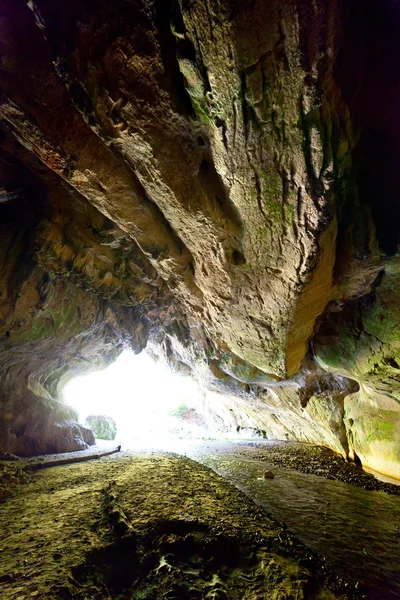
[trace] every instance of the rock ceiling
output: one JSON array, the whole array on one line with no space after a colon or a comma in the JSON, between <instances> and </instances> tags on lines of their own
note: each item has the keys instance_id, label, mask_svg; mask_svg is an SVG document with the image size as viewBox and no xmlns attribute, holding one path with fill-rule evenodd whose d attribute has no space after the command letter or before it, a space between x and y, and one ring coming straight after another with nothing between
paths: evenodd
<instances>
[{"instance_id":1,"label":"rock ceiling","mask_svg":"<svg viewBox=\"0 0 400 600\"><path fill-rule=\"evenodd\" d=\"M0 248L1 432L4 447L23 453L79 447L87 435L57 399L58 385L74 374L109 363L127 344L139 352L148 342L166 355L175 368L189 369L210 387L220 387L252 402L273 394L302 424L294 431L289 419L273 417L294 437L328 442L344 453L354 451L371 464L375 454L382 457L381 469L391 472L400 461L399 389L400 349L399 259L397 253L400 232L397 163L400 156L400 113L397 100L400 78L399 15L394 0L382 7L378 1L300 0L270 1L126 0L102 1L2 0L0 7ZM316 394L326 399L323 411L307 410ZM265 429L272 428L271 417L265 416ZM379 430L381 418L389 427Z\"/></svg>"}]
</instances>

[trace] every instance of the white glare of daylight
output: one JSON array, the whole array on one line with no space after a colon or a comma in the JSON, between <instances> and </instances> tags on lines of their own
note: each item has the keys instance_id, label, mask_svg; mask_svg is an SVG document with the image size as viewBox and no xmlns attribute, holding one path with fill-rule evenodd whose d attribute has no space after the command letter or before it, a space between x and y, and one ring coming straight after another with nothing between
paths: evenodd
<instances>
[{"instance_id":1,"label":"white glare of daylight","mask_svg":"<svg viewBox=\"0 0 400 600\"><path fill-rule=\"evenodd\" d=\"M125 350L112 365L102 371L72 379L63 389L63 400L78 411L80 423L85 424L86 417L91 414L110 416L117 422L117 439L127 447L140 437L178 435L204 435L206 424L202 415L204 411L202 394L193 379L176 374L161 362L155 362L146 352L136 355L131 351ZM182 421L182 415L187 417Z\"/></svg>"}]
</instances>

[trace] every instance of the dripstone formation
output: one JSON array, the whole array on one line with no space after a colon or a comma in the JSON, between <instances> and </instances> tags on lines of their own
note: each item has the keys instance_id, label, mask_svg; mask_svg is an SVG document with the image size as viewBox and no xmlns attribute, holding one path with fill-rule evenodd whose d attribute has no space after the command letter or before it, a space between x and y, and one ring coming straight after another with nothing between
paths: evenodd
<instances>
[{"instance_id":1,"label":"dripstone formation","mask_svg":"<svg viewBox=\"0 0 400 600\"><path fill-rule=\"evenodd\" d=\"M400 212L398 166L400 155L400 112L397 104L400 75L400 15L396 0L218 0L72 0L0 1L0 368L0 450L24 455L78 449L93 442L93 433L77 424L74 413L59 401L60 388L71 376L109 364L126 345L139 352L147 345L167 358L173 368L191 372L206 389L228 395L237 426L259 428L269 437L323 443L378 470L400 477L400 258L398 254Z\"/></svg>"}]
</instances>

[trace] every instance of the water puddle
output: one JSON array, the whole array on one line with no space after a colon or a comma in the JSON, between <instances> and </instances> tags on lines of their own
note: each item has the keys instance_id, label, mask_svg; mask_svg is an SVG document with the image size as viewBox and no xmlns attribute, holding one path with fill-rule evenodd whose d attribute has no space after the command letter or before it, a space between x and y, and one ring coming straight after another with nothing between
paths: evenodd
<instances>
[{"instance_id":1,"label":"water puddle","mask_svg":"<svg viewBox=\"0 0 400 600\"><path fill-rule=\"evenodd\" d=\"M350 582L363 582L368 590L368 598L375 600L395 600L400 598L400 497L377 491L368 491L352 485L283 467L278 467L263 460L257 460L257 455L261 450L265 456L266 446L261 444L254 447L223 442L206 442L202 444L187 445L184 450L175 450L211 468L242 490L256 502L264 507L277 520L286 524L304 544L322 554L330 568ZM267 469L275 473L274 479L264 479L263 474Z\"/></svg>"}]
</instances>

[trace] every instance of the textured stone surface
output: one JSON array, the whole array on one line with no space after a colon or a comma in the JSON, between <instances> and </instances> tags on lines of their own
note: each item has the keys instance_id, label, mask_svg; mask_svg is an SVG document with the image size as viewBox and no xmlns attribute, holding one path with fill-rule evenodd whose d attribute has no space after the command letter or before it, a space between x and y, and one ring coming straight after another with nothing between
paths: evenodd
<instances>
[{"instance_id":1,"label":"textured stone surface","mask_svg":"<svg viewBox=\"0 0 400 600\"><path fill-rule=\"evenodd\" d=\"M139 352L150 339L177 369L193 372L204 384L235 395L239 404L265 403L265 409L255 415L257 427L287 436L327 443L344 454L355 453L371 463L374 452L388 454L388 465L397 463L395 432L386 444L372 445L381 409L397 433L399 421L397 286L398 279L399 205L396 166L399 155L400 114L395 101L400 76L398 26L397 2L304 0L222 2L118 0L100 3L5 0L1 4L0 81L0 229L1 243L0 352L2 373L0 427L3 449L27 453L54 449L55 427L72 427L73 417L58 403L58 386L78 372L105 365L127 344ZM328 377L338 377L339 384L317 391ZM66 437L82 446L77 429ZM360 382L358 393L342 377Z\"/></svg>"},{"instance_id":2,"label":"textured stone surface","mask_svg":"<svg viewBox=\"0 0 400 600\"><path fill-rule=\"evenodd\" d=\"M117 426L113 418L105 415L89 415L86 419L86 425L92 429L96 437L103 440L114 440L116 436L117 430Z\"/></svg>"}]
</instances>

